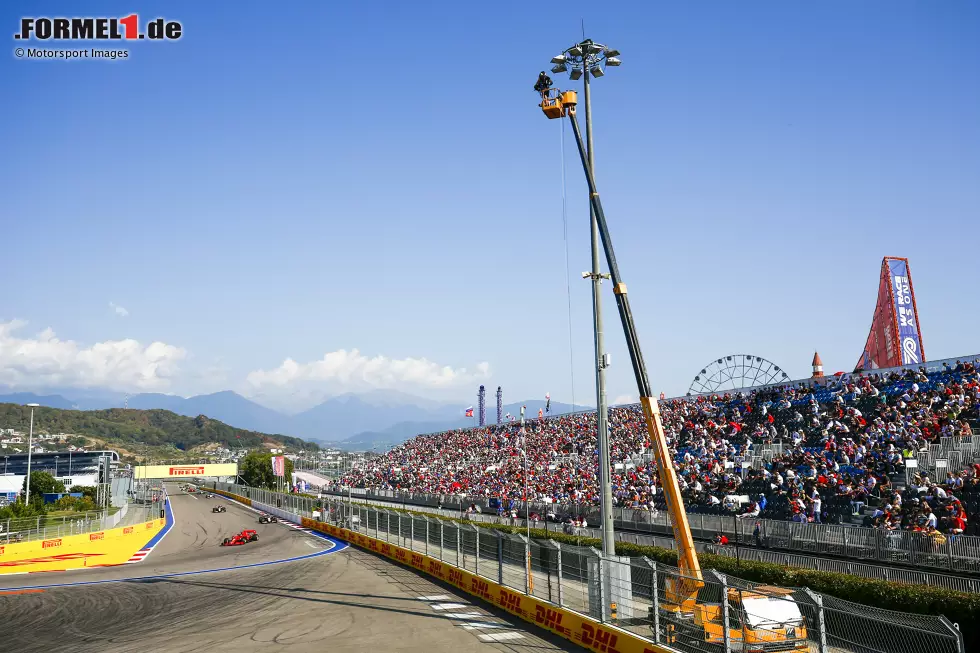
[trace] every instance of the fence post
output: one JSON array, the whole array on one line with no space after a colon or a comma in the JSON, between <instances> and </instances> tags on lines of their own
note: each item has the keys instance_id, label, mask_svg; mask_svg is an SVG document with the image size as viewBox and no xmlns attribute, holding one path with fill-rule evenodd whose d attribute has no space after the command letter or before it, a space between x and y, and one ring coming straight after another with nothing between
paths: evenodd
<instances>
[{"instance_id":1,"label":"fence post","mask_svg":"<svg viewBox=\"0 0 980 653\"><path fill-rule=\"evenodd\" d=\"M530 548L530 541L524 536L519 536L524 540L525 544L525 594L531 596L532 586Z\"/></svg>"},{"instance_id":2,"label":"fence post","mask_svg":"<svg viewBox=\"0 0 980 653\"><path fill-rule=\"evenodd\" d=\"M429 553L428 549L429 543L430 521L429 518L425 518L425 541L424 552L427 556Z\"/></svg>"},{"instance_id":3,"label":"fence post","mask_svg":"<svg viewBox=\"0 0 980 653\"><path fill-rule=\"evenodd\" d=\"M561 544L552 540L548 540L556 547L557 555L557 571L558 591L557 604L559 607L563 607L563 597L562 580L563 576L562 567L562 561Z\"/></svg>"},{"instance_id":4,"label":"fence post","mask_svg":"<svg viewBox=\"0 0 980 653\"><path fill-rule=\"evenodd\" d=\"M721 579L722 599L722 610L723 632L724 649L725 653L731 653L730 629L729 624L729 603L727 577L723 575L719 574Z\"/></svg>"},{"instance_id":5,"label":"fence post","mask_svg":"<svg viewBox=\"0 0 980 653\"><path fill-rule=\"evenodd\" d=\"M410 524L410 538L409 547L411 551L414 551L414 516L409 516Z\"/></svg>"},{"instance_id":6,"label":"fence post","mask_svg":"<svg viewBox=\"0 0 980 653\"><path fill-rule=\"evenodd\" d=\"M808 588L804 588L804 590L814 602L817 608L818 644L818 653L827 653L827 643L825 623L825 618L822 595L816 593Z\"/></svg>"},{"instance_id":7,"label":"fence post","mask_svg":"<svg viewBox=\"0 0 980 653\"><path fill-rule=\"evenodd\" d=\"M480 530L478 527L474 527L475 537L475 571L474 569L476 575L479 576L480 545Z\"/></svg>"},{"instance_id":8,"label":"fence post","mask_svg":"<svg viewBox=\"0 0 980 653\"><path fill-rule=\"evenodd\" d=\"M500 531L496 531L498 555L498 584L503 586L503 539Z\"/></svg>"},{"instance_id":9,"label":"fence post","mask_svg":"<svg viewBox=\"0 0 980 653\"><path fill-rule=\"evenodd\" d=\"M597 552L598 556L598 597L599 619L600 623L605 623L606 604L603 589L604 584L603 567L603 562L604 562L602 554ZM592 550L595 551L594 547Z\"/></svg>"},{"instance_id":10,"label":"fence post","mask_svg":"<svg viewBox=\"0 0 980 653\"><path fill-rule=\"evenodd\" d=\"M462 530L461 525L457 523L456 526L456 540L457 544L456 549L456 565L459 569L463 567L462 550Z\"/></svg>"},{"instance_id":11,"label":"fence post","mask_svg":"<svg viewBox=\"0 0 980 653\"><path fill-rule=\"evenodd\" d=\"M654 633L654 641L659 644L661 640L659 617L659 583L657 569L657 563L644 556L643 559L650 565L652 574L651 591L651 600L652 604L651 608L652 626Z\"/></svg>"}]
</instances>

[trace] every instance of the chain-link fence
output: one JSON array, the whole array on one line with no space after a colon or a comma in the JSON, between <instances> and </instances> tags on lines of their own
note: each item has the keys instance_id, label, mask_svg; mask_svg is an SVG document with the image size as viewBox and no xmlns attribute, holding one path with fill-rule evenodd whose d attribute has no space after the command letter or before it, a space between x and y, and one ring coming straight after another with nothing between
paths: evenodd
<instances>
[{"instance_id":1,"label":"chain-link fence","mask_svg":"<svg viewBox=\"0 0 980 653\"><path fill-rule=\"evenodd\" d=\"M57 538L106 530L119 526L148 521L159 517L162 504L158 502L150 502L146 504L124 504L121 508L104 511L96 511L60 516L41 515L29 518L0 520L0 543L5 545L35 540Z\"/></svg>"},{"instance_id":2,"label":"chain-link fence","mask_svg":"<svg viewBox=\"0 0 980 653\"><path fill-rule=\"evenodd\" d=\"M860 526L804 523L762 519L739 519L733 516L689 513L688 517L693 537L709 542L719 535L742 542L745 551L786 552L816 556L830 556L867 563L875 561L941 571L980 573L980 537L962 535L948 536L941 542L914 531L888 531ZM476 519L494 519L498 511L488 498L378 490L350 489L328 489L323 492L339 497L348 496L354 499L379 500L402 504L405 508L418 507L437 508L462 513L471 506L480 507L481 513ZM673 531L667 512L613 508L614 524L619 533L643 543L652 543L657 536L670 539ZM530 506L518 505L519 514L536 513L544 515L558 511L563 515L599 524L598 508L583 505L565 506L531 502ZM918 575L915 581L969 591L977 589L953 587L938 577ZM578 529L584 537L600 537L598 529ZM788 561L789 565L824 569L816 561L798 565ZM562 527L542 519L541 526ZM864 576L862 569L844 571ZM904 582L900 574L889 581ZM746 559L762 559L749 552Z\"/></svg>"},{"instance_id":3,"label":"chain-link fence","mask_svg":"<svg viewBox=\"0 0 980 653\"><path fill-rule=\"evenodd\" d=\"M126 508L109 511L94 511L68 515L55 516L43 515L19 519L13 518L0 521L0 541L5 544L94 532L114 527L126 513Z\"/></svg>"},{"instance_id":4,"label":"chain-link fence","mask_svg":"<svg viewBox=\"0 0 980 653\"><path fill-rule=\"evenodd\" d=\"M744 560L772 563L790 567L825 571L915 585L930 585L961 592L980 593L980 578L932 572L925 568L898 567L886 564L874 564L874 558L866 558L862 561L825 557L820 557L820 551L813 551L813 556L770 548L777 540L770 537L763 521L757 534L754 529L740 528L736 536L734 529L727 532L731 542L726 546L718 546L705 542L695 542L697 550ZM498 515L494 512L461 512L450 503L424 502L418 504L407 502L399 504L390 498L378 498L371 493L358 494L355 490L350 499L355 502L363 502L379 506L398 506L411 509L421 509L433 514L463 518L476 522L506 524L523 528L527 523L524 519ZM622 530L618 526L615 534L617 541L673 549L675 545L671 534L661 535ZM532 528L558 532L588 538L601 539L598 529L575 527L546 520L538 520L531 523ZM956 558L961 561L980 553L971 553L972 541L980 539L957 536L950 545L954 551L960 551L967 554ZM885 541L895 542L903 538L901 534L888 534ZM795 525L810 529L820 529L821 525ZM865 529L849 528L851 532L858 534ZM744 520L739 520L739 525L754 526L755 522L746 525ZM768 522L783 525L795 526L786 522ZM791 550L797 551L806 550L803 546ZM843 558L847 552L841 550L840 554ZM327 492L333 497L341 494ZM908 533L913 536L922 537L917 533ZM790 541L783 544L789 547Z\"/></svg>"},{"instance_id":5,"label":"chain-link fence","mask_svg":"<svg viewBox=\"0 0 980 653\"><path fill-rule=\"evenodd\" d=\"M500 584L629 631L648 640L679 651L712 653L793 651L819 653L964 653L963 641L956 627L943 618L892 612L821 596L808 590L765 586L708 570L702 579L685 577L678 569L640 557L604 557L596 549L542 540L451 521L335 499L318 500L302 496L280 494L257 488L220 484L220 488L251 499L254 505L339 525L434 558L485 577Z\"/></svg>"}]
</instances>

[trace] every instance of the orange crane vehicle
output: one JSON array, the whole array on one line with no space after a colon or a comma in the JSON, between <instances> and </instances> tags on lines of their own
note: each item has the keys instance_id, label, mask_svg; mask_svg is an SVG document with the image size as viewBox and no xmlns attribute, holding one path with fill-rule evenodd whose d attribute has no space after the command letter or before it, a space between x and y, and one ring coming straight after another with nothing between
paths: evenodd
<instances>
[{"instance_id":1,"label":"orange crane vehicle","mask_svg":"<svg viewBox=\"0 0 980 653\"><path fill-rule=\"evenodd\" d=\"M668 576L664 589L664 600L659 601L659 609L667 621L667 644L681 646L686 643L700 649L706 644L727 650L752 651L808 651L809 646L803 617L797 604L788 599L789 590L772 587L757 587L752 590L726 587L728 602L723 604L705 583L664 430L657 401L653 394L637 335L625 284L621 277L599 195L576 115L577 92L552 89L550 81L542 76L535 87L541 96L540 108L548 119L569 118L587 180L590 196L637 385L648 434L663 490L677 548L679 573Z\"/></svg>"}]
</instances>

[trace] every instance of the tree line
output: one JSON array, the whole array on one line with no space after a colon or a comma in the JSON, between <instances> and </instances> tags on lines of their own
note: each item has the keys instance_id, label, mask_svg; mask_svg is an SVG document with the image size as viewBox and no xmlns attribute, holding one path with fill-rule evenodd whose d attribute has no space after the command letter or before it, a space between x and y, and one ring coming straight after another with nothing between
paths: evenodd
<instances>
[{"instance_id":1,"label":"tree line","mask_svg":"<svg viewBox=\"0 0 980 653\"><path fill-rule=\"evenodd\" d=\"M202 444L219 443L227 449L261 448L266 444L277 444L293 450L317 450L319 445L290 436L267 434L233 427L203 415L192 418L164 410L113 409L82 411L42 407L35 408L34 432L69 433L118 442L123 445L172 446L179 450L186 451ZM30 408L16 404L0 403L0 428L12 428L27 434L30 421Z\"/></svg>"}]
</instances>

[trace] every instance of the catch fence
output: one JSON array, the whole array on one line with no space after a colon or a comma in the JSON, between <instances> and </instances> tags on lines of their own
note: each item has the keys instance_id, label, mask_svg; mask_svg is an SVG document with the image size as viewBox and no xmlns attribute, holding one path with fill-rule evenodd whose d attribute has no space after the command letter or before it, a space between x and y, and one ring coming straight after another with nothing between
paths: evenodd
<instances>
[{"instance_id":1,"label":"catch fence","mask_svg":"<svg viewBox=\"0 0 980 653\"><path fill-rule=\"evenodd\" d=\"M103 511L95 511L71 515L55 516L41 515L29 518L15 519L0 520L0 543L5 545L35 540L57 538L101 531L117 527L121 524L130 524L153 519L159 517L162 504L158 502L151 502L144 504L125 504L115 512Z\"/></svg>"},{"instance_id":2,"label":"catch fence","mask_svg":"<svg viewBox=\"0 0 980 653\"><path fill-rule=\"evenodd\" d=\"M709 549L723 555L802 568L843 573L897 582L932 585L962 592L980 593L980 578L962 574L980 574L980 536L946 536L943 542L912 531L887 531L863 527L801 523L692 513L688 515L693 536L701 541L698 550L706 550L717 535L725 535L732 545ZM358 500L382 502L458 514L474 520L523 524L523 519L500 518L488 499L453 495L437 495L352 488L343 490L327 489L326 494ZM672 528L667 513L613 508L617 541L673 548ZM560 524L542 520L533 523L533 527L561 530L592 538L602 538L597 528L565 528ZM588 523L599 524L599 514L592 509L565 507L577 518L585 518ZM543 515L557 507L532 502L529 511ZM481 512L466 515L467 506L479 506ZM527 514L522 505L519 512Z\"/></svg>"}]
</instances>

